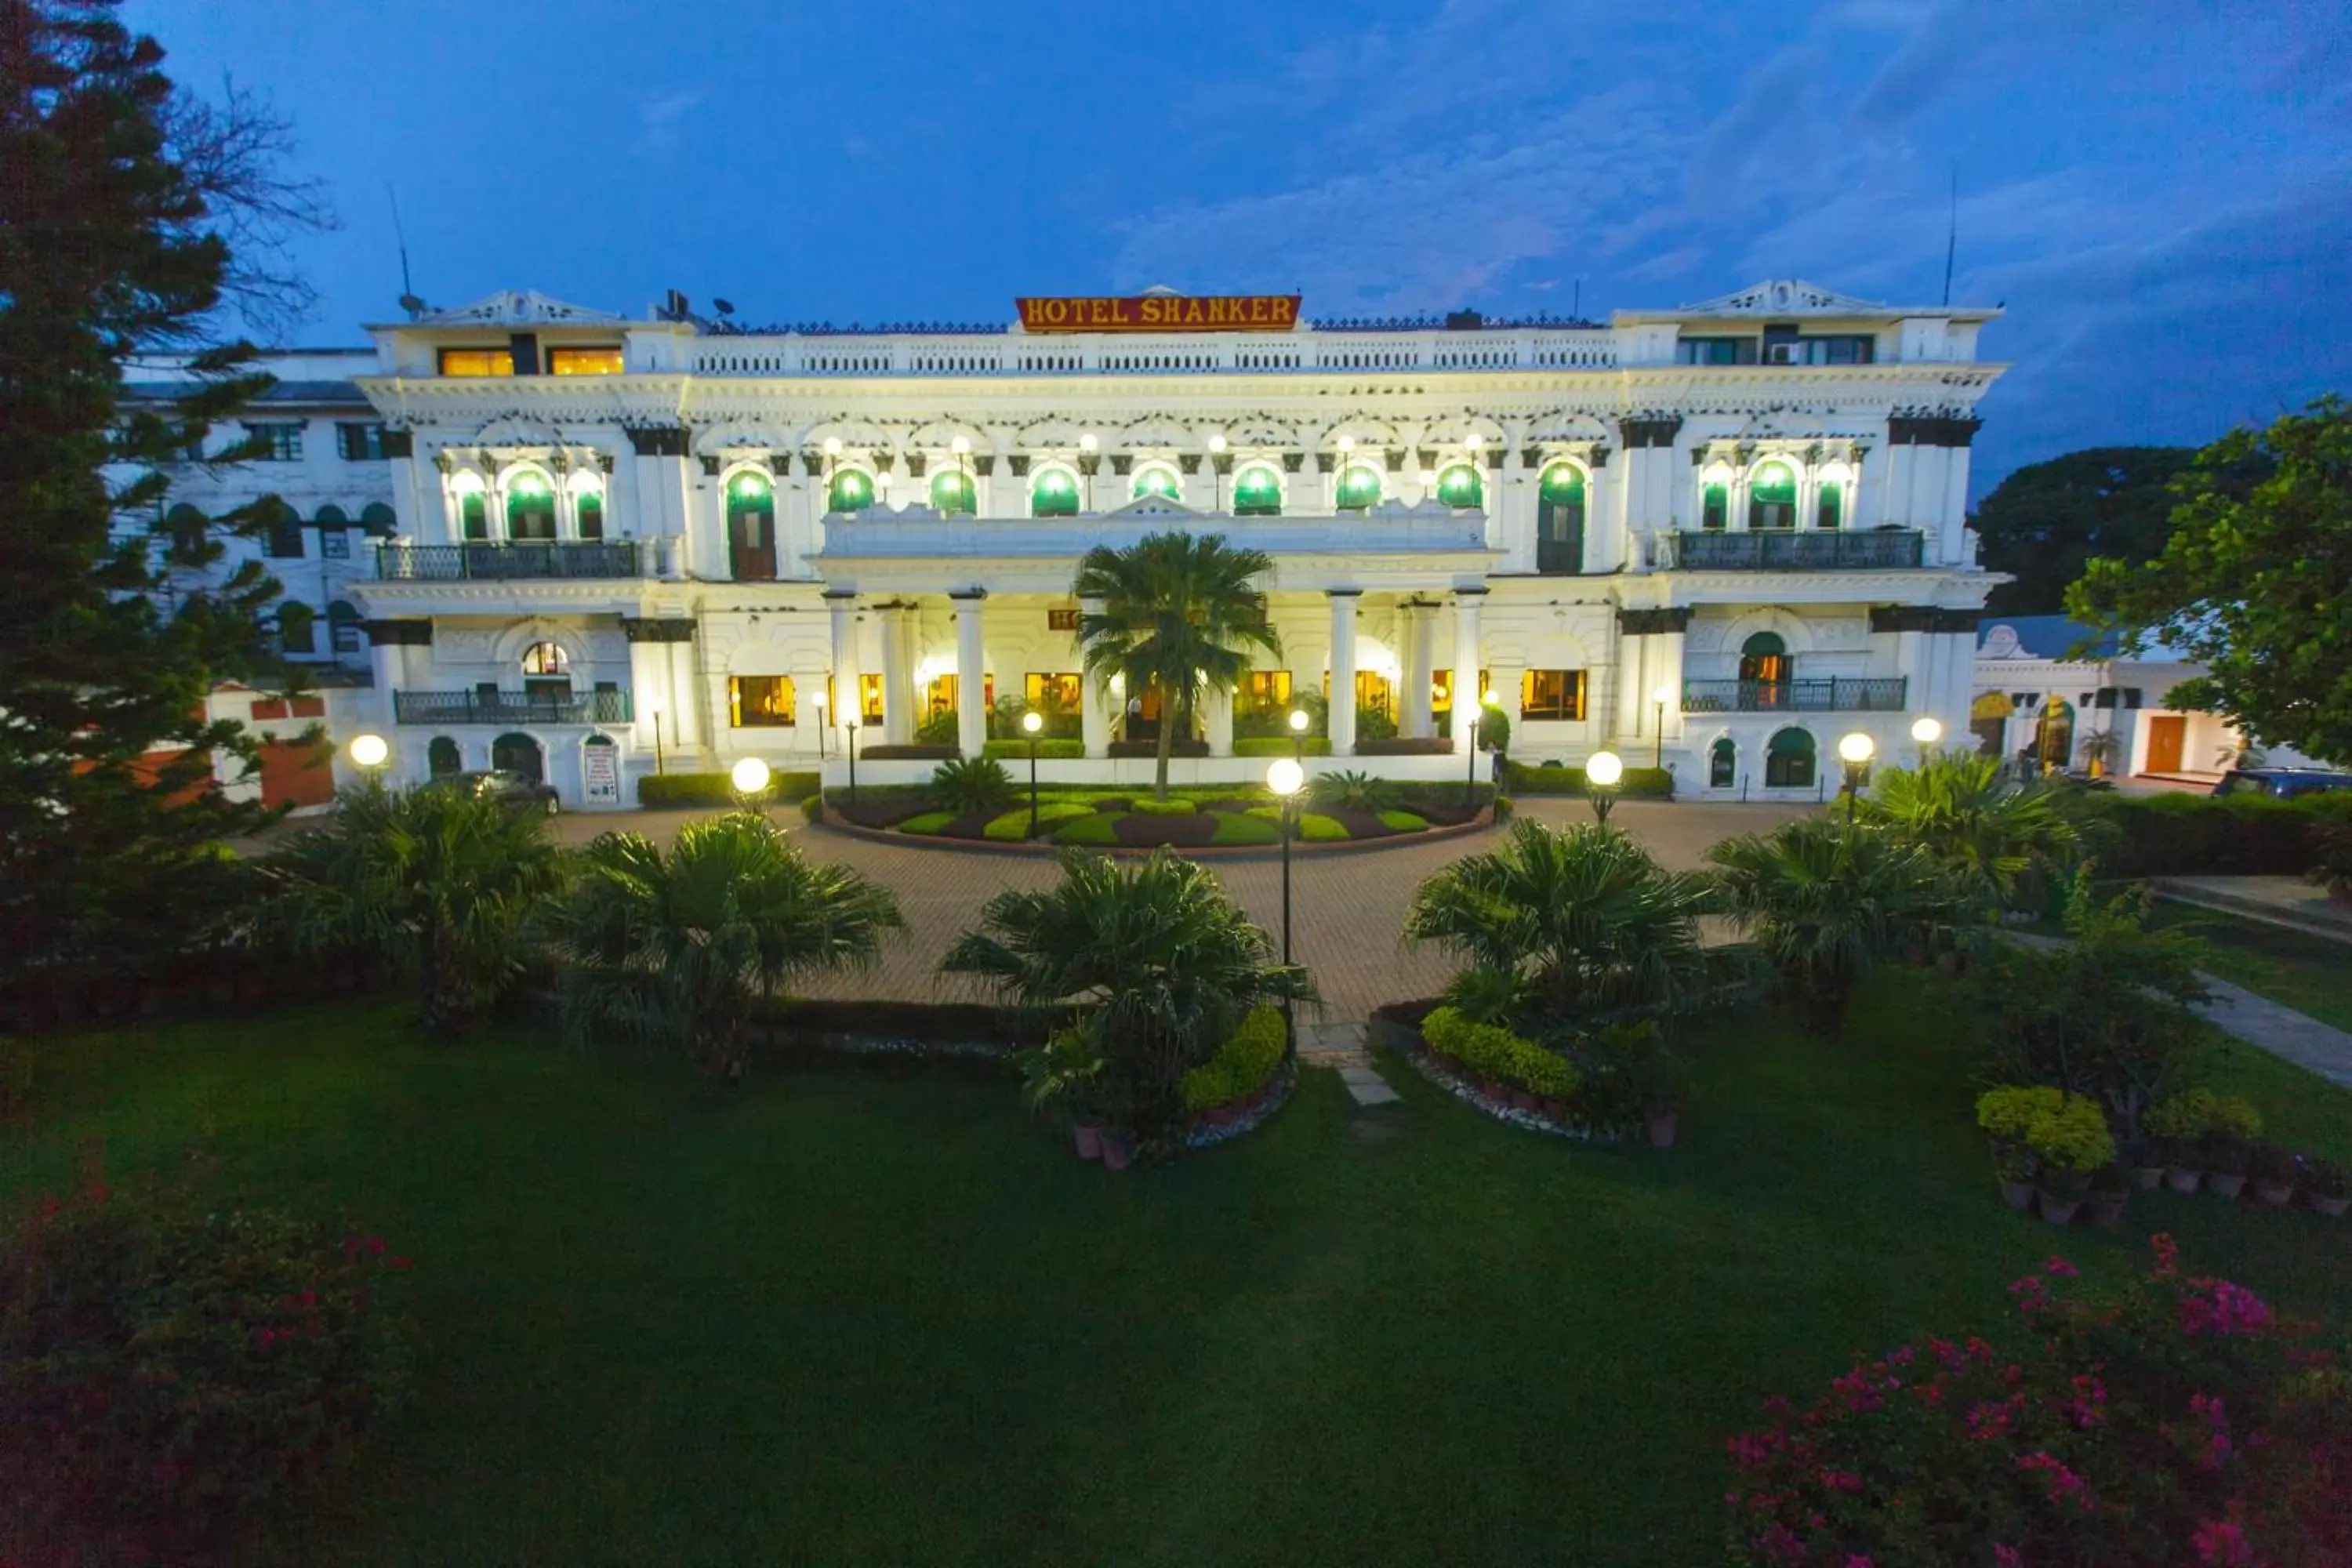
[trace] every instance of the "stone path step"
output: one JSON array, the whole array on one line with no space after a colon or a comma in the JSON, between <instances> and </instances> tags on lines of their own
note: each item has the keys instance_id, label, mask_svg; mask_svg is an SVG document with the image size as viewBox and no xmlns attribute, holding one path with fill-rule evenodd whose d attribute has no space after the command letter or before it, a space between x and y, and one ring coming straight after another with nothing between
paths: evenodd
<instances>
[{"instance_id":1,"label":"stone path step","mask_svg":"<svg viewBox=\"0 0 2352 1568\"><path fill-rule=\"evenodd\" d=\"M1298 1026L1297 1052L1301 1064L1336 1068L1351 1096L1359 1105L1369 1106L1391 1103L1401 1099L1377 1071L1366 1048L1362 1022L1326 1022Z\"/></svg>"}]
</instances>

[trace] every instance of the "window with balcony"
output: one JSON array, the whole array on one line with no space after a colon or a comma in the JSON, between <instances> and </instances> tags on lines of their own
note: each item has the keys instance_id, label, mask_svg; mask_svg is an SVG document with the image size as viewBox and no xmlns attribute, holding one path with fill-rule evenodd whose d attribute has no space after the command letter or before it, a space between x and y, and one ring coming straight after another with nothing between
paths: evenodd
<instances>
[{"instance_id":1,"label":"window with balcony","mask_svg":"<svg viewBox=\"0 0 2352 1568\"><path fill-rule=\"evenodd\" d=\"M840 468L835 470L827 490L827 510L836 513L856 513L875 505L876 487L874 478L864 470L854 468Z\"/></svg>"},{"instance_id":2,"label":"window with balcony","mask_svg":"<svg viewBox=\"0 0 2352 1568\"><path fill-rule=\"evenodd\" d=\"M462 538L469 542L487 542L489 538L486 497L479 489L467 489L459 494L460 530Z\"/></svg>"},{"instance_id":3,"label":"window with balcony","mask_svg":"<svg viewBox=\"0 0 2352 1568\"><path fill-rule=\"evenodd\" d=\"M739 472L730 480L727 488L728 531L731 575L738 581L764 581L775 578L773 488L765 475L751 469Z\"/></svg>"},{"instance_id":4,"label":"window with balcony","mask_svg":"<svg viewBox=\"0 0 2352 1568\"><path fill-rule=\"evenodd\" d=\"M552 375L616 375L624 373L623 347L616 345L551 347L548 355L548 373Z\"/></svg>"},{"instance_id":5,"label":"window with balcony","mask_svg":"<svg viewBox=\"0 0 2352 1568\"><path fill-rule=\"evenodd\" d=\"M1727 527L1727 486L1721 483L1708 483L1702 488L1701 527L1706 531L1722 531Z\"/></svg>"},{"instance_id":6,"label":"window with balcony","mask_svg":"<svg viewBox=\"0 0 2352 1568\"><path fill-rule=\"evenodd\" d=\"M937 511L949 516L968 516L976 513L976 486L972 476L961 469L950 468L934 475L930 482L930 504Z\"/></svg>"},{"instance_id":7,"label":"window with balcony","mask_svg":"<svg viewBox=\"0 0 2352 1568\"><path fill-rule=\"evenodd\" d=\"M263 447L257 455L256 460L272 462L294 462L301 460L303 454L303 425L299 422L247 423L247 436L263 443Z\"/></svg>"},{"instance_id":8,"label":"window with balcony","mask_svg":"<svg viewBox=\"0 0 2352 1568\"><path fill-rule=\"evenodd\" d=\"M1179 500L1181 494L1181 480L1174 470L1162 464L1153 464L1139 468L1134 476L1131 499L1158 498L1170 500Z\"/></svg>"},{"instance_id":9,"label":"window with balcony","mask_svg":"<svg viewBox=\"0 0 2352 1568\"><path fill-rule=\"evenodd\" d=\"M1436 481L1435 491L1438 500L1447 507L1459 510L1478 508L1482 503L1483 485L1476 469L1468 464L1456 464L1441 472Z\"/></svg>"},{"instance_id":10,"label":"window with balcony","mask_svg":"<svg viewBox=\"0 0 2352 1568\"><path fill-rule=\"evenodd\" d=\"M1076 476L1070 470L1052 466L1038 472L1032 484L1031 505L1033 517L1041 518L1076 516L1079 510L1080 489Z\"/></svg>"},{"instance_id":11,"label":"window with balcony","mask_svg":"<svg viewBox=\"0 0 2352 1568\"><path fill-rule=\"evenodd\" d=\"M1801 729L1787 729L1775 732L1768 742L1764 784L1772 788L1811 788L1815 784L1816 746L1811 733Z\"/></svg>"},{"instance_id":12,"label":"window with balcony","mask_svg":"<svg viewBox=\"0 0 2352 1568\"><path fill-rule=\"evenodd\" d=\"M1272 467L1260 464L1244 468L1234 477L1233 510L1235 516L1276 516L1282 512L1282 493L1279 475Z\"/></svg>"},{"instance_id":13,"label":"window with balcony","mask_svg":"<svg viewBox=\"0 0 2352 1568\"><path fill-rule=\"evenodd\" d=\"M568 700L572 691L572 684L569 673L568 654L560 645L551 640L532 644L525 651L520 662L525 692L533 699Z\"/></svg>"},{"instance_id":14,"label":"window with balcony","mask_svg":"<svg viewBox=\"0 0 2352 1568\"><path fill-rule=\"evenodd\" d=\"M578 537L583 541L595 542L604 539L604 501L600 493L592 489L579 493L575 504L575 517Z\"/></svg>"},{"instance_id":15,"label":"window with balcony","mask_svg":"<svg viewBox=\"0 0 2352 1568\"><path fill-rule=\"evenodd\" d=\"M439 374L446 377L511 377L515 373L511 347L444 348L437 353Z\"/></svg>"},{"instance_id":16,"label":"window with balcony","mask_svg":"<svg viewBox=\"0 0 2352 1568\"><path fill-rule=\"evenodd\" d=\"M1528 721L1581 721L1586 716L1587 671L1581 670L1545 670L1528 669L1522 674L1521 717Z\"/></svg>"},{"instance_id":17,"label":"window with balcony","mask_svg":"<svg viewBox=\"0 0 2352 1568\"><path fill-rule=\"evenodd\" d=\"M340 456L347 461L375 461L385 459L383 426L376 423L340 422L336 426Z\"/></svg>"},{"instance_id":18,"label":"window with balcony","mask_svg":"<svg viewBox=\"0 0 2352 1568\"><path fill-rule=\"evenodd\" d=\"M1785 684L1793 678L1793 657L1787 653L1784 640L1778 635L1767 632L1751 635L1743 642L1738 668L1738 677L1741 681L1777 685Z\"/></svg>"},{"instance_id":19,"label":"window with balcony","mask_svg":"<svg viewBox=\"0 0 2352 1568\"><path fill-rule=\"evenodd\" d=\"M1816 525L1820 530L1833 531L1843 526L1843 484L1836 480L1825 480L1821 485L1817 500Z\"/></svg>"},{"instance_id":20,"label":"window with balcony","mask_svg":"<svg viewBox=\"0 0 2352 1568\"><path fill-rule=\"evenodd\" d=\"M514 542L552 542L557 536L555 493L548 479L535 473L526 472L516 476L509 484L507 502L507 536Z\"/></svg>"},{"instance_id":21,"label":"window with balcony","mask_svg":"<svg viewBox=\"0 0 2352 1568\"><path fill-rule=\"evenodd\" d=\"M795 687L790 676L730 676L729 682L730 725L735 728L795 727L796 723Z\"/></svg>"},{"instance_id":22,"label":"window with balcony","mask_svg":"<svg viewBox=\"0 0 2352 1568\"><path fill-rule=\"evenodd\" d=\"M1797 487L1795 471L1785 463L1769 462L1759 466L1750 476L1748 525L1751 531L1788 530L1795 527Z\"/></svg>"},{"instance_id":23,"label":"window with balcony","mask_svg":"<svg viewBox=\"0 0 2352 1568\"><path fill-rule=\"evenodd\" d=\"M1688 365L1717 365L1755 364L1758 359L1758 341L1748 337L1687 337L1680 340L1676 346L1676 363Z\"/></svg>"},{"instance_id":24,"label":"window with balcony","mask_svg":"<svg viewBox=\"0 0 2352 1568\"><path fill-rule=\"evenodd\" d=\"M1349 467L1340 473L1336 491L1336 508L1342 511L1367 510L1381 500L1382 481L1380 470L1370 466L1357 464Z\"/></svg>"},{"instance_id":25,"label":"window with balcony","mask_svg":"<svg viewBox=\"0 0 2352 1568\"><path fill-rule=\"evenodd\" d=\"M1583 470L1573 464L1559 463L1545 468L1538 482L1538 571L1548 574L1575 574L1582 571L1587 481Z\"/></svg>"}]
</instances>

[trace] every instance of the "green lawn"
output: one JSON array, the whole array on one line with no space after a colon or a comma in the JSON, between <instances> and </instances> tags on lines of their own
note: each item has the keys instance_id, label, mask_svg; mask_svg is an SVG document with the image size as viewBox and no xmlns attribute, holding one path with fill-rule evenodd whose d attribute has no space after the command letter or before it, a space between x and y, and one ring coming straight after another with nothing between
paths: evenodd
<instances>
[{"instance_id":1,"label":"green lawn","mask_svg":"<svg viewBox=\"0 0 2352 1568\"><path fill-rule=\"evenodd\" d=\"M2006 1282L2061 1245L2093 1272L2127 1267L2147 1230L2176 1232L2189 1259L2308 1309L2352 1299L2352 1231L2306 1214L2235 1209L2208 1197L2145 1199L2117 1237L2057 1233L2000 1207L1973 1129L1958 1010L1933 976L1901 975L1872 989L1841 1045L1752 1016L1717 1031L1674 1152L1583 1151L1486 1121L1391 1065L1402 1104L1359 1113L1326 1071L1263 1133L1174 1166L1115 1174L1078 1162L1019 1115L1013 1086L989 1071L834 1063L764 1066L741 1092L708 1091L671 1067L577 1055L534 1037L439 1047L412 1038L397 1008L339 1006L59 1045L43 1054L34 1120L0 1143L0 1202L65 1186L99 1138L118 1187L193 1182L207 1198L352 1215L408 1253L423 1349L415 1406L382 1436L361 1492L308 1542L314 1560L366 1564L564 1563L1688 1563L1719 1560L1723 1440L1769 1392L1811 1393L1848 1362L1923 1327L1969 1329L2007 1317ZM2213 1070L2340 1142L2352 1117L2297 1073L2221 1051Z\"/></svg>"},{"instance_id":2,"label":"green lawn","mask_svg":"<svg viewBox=\"0 0 2352 1568\"><path fill-rule=\"evenodd\" d=\"M2156 901L2151 925L2189 929L2212 949L2207 972L2340 1028L2352 1031L2352 944L2165 899Z\"/></svg>"}]
</instances>

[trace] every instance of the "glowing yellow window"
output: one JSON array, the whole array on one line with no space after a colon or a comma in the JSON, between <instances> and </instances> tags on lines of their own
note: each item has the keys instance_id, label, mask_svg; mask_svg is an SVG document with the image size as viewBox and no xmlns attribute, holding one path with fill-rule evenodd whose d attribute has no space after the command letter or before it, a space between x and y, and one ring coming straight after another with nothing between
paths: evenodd
<instances>
[{"instance_id":1,"label":"glowing yellow window","mask_svg":"<svg viewBox=\"0 0 2352 1568\"><path fill-rule=\"evenodd\" d=\"M509 348L446 348L438 351L439 374L446 377L505 377L514 375L513 354Z\"/></svg>"},{"instance_id":2,"label":"glowing yellow window","mask_svg":"<svg viewBox=\"0 0 2352 1568\"><path fill-rule=\"evenodd\" d=\"M551 375L617 375L624 372L623 350L617 344L578 347L552 347L548 353L548 371Z\"/></svg>"}]
</instances>

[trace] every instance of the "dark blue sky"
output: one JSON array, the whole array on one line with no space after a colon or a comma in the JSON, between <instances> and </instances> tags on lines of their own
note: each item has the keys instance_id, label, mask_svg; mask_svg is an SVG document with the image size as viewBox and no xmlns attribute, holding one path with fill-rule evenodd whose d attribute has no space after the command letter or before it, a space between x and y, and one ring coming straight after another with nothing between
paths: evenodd
<instances>
[{"instance_id":1,"label":"dark blue sky","mask_svg":"<svg viewBox=\"0 0 2352 1568\"><path fill-rule=\"evenodd\" d=\"M418 293L443 306L515 286L636 313L668 287L732 300L748 321L1009 320L1018 292L1304 290L1309 315L1473 306L1504 311L1674 305L1779 275L1906 304L1940 296L1951 169L1960 184L1957 300L2008 303L1987 352L2017 366L1986 405L1978 489L2016 464L2093 443L2194 442L2352 382L2352 35L2340 3L2188 4L2186 0L1838 0L1826 4L1300 3L971 5L970 0L871 0L858 7L733 0L131 0L127 18L161 37L181 79L201 87L231 71L295 121L304 166L327 180L344 226L299 247L322 303L305 342L357 342L356 322L393 319L401 285L385 183L397 188Z\"/></svg>"}]
</instances>

